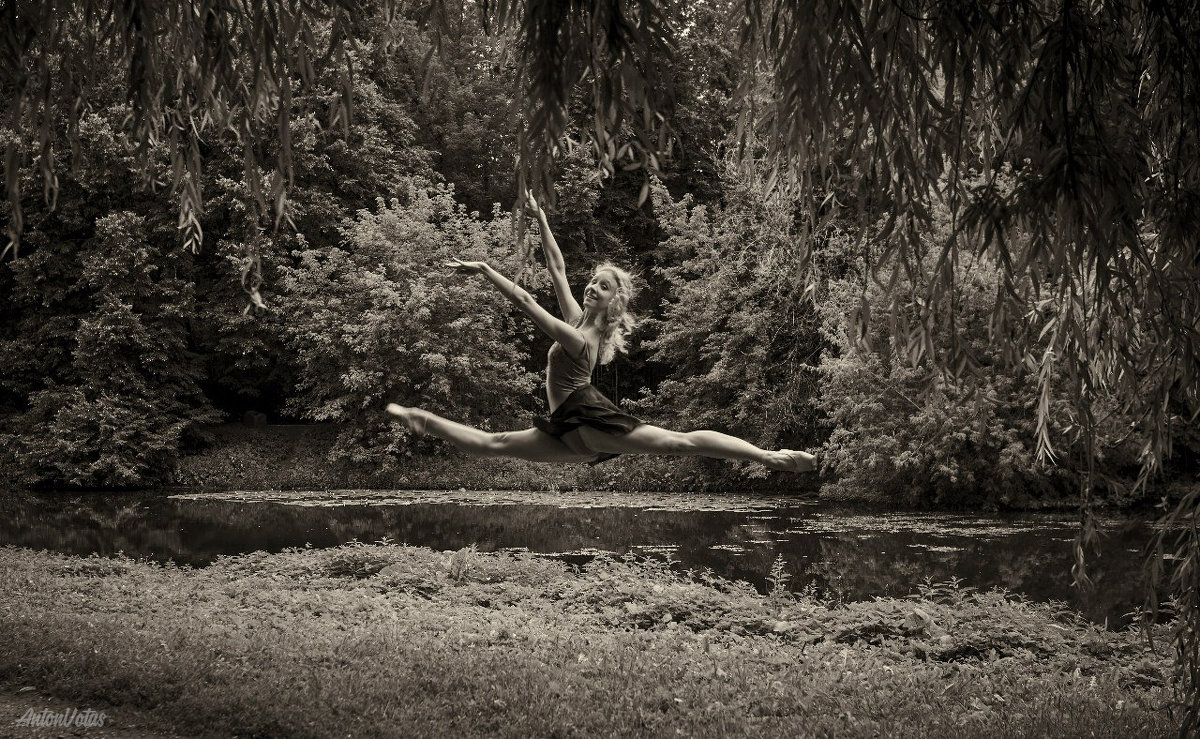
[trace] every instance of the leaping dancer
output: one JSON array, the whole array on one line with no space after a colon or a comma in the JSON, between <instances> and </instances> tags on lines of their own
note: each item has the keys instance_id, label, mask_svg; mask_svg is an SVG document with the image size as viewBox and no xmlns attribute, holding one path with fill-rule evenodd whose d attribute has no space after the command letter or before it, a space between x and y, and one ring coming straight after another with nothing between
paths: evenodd
<instances>
[{"instance_id":1,"label":"leaping dancer","mask_svg":"<svg viewBox=\"0 0 1200 739\"><path fill-rule=\"evenodd\" d=\"M626 336L635 323L629 309L635 294L631 274L607 262L598 266L584 291L582 308L574 298L567 280L564 260L542 209L531 198L532 208L540 226L541 242L563 319L551 315L526 291L483 262L465 262L456 259L446 265L463 274L485 276L502 294L533 320L539 329L554 340L547 359L546 390L551 416L534 420L534 429L494 433L463 425L422 409L389 404L386 410L412 432L439 437L474 455L515 457L537 462L568 463L596 463L624 454L654 454L696 456L759 462L772 469L795 472L815 471L815 457L803 451L785 450L767 451L739 438L711 430L679 432L647 424L621 410L590 383L594 365L607 363L625 349Z\"/></svg>"}]
</instances>

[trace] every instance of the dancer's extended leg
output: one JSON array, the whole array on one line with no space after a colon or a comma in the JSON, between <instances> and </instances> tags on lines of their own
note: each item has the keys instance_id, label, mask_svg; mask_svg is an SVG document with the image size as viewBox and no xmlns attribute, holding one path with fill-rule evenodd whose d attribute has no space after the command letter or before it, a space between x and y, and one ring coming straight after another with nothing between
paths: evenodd
<instances>
[{"instance_id":1,"label":"dancer's extended leg","mask_svg":"<svg viewBox=\"0 0 1200 739\"><path fill-rule=\"evenodd\" d=\"M389 404L386 411L398 419L411 431L434 436L449 441L468 453L480 456L509 456L537 462L554 462L563 463L592 461L596 454L575 452L558 439L535 428L510 432L488 432L458 423L421 409Z\"/></svg>"},{"instance_id":2,"label":"dancer's extended leg","mask_svg":"<svg viewBox=\"0 0 1200 739\"><path fill-rule=\"evenodd\" d=\"M815 471L816 457L803 451L787 450L772 451L764 450L742 439L711 430L679 432L644 424L625 434L617 435L586 427L579 428L580 437L587 447L597 452L627 454L663 454L745 460L759 462L773 469L796 472Z\"/></svg>"}]
</instances>

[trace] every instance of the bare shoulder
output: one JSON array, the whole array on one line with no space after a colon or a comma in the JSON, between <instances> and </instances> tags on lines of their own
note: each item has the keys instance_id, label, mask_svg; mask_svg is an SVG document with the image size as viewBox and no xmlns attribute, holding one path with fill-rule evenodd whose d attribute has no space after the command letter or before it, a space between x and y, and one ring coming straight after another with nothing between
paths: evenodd
<instances>
[{"instance_id":1,"label":"bare shoulder","mask_svg":"<svg viewBox=\"0 0 1200 739\"><path fill-rule=\"evenodd\" d=\"M581 328L580 331L587 345L589 355L594 362L599 354L600 344L602 340L601 333L597 328L589 326L585 328Z\"/></svg>"}]
</instances>

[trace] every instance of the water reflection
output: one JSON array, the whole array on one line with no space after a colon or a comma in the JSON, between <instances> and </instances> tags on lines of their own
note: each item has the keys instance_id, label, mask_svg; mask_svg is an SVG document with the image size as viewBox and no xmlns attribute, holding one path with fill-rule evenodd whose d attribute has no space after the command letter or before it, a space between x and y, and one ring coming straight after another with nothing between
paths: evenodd
<instances>
[{"instance_id":1,"label":"water reflection","mask_svg":"<svg viewBox=\"0 0 1200 739\"><path fill-rule=\"evenodd\" d=\"M1112 520L1103 528L1102 551L1089 561L1095 588L1083 593L1070 586L1071 545L1076 525L1073 517L1034 515L996 517L914 514L863 515L782 499L714 498L699 500L704 510L689 510L687 495L670 499L536 494L526 498L507 493L504 503L463 492L473 505L442 494L312 493L277 494L270 500L251 494L170 498L146 495L6 496L0 499L0 543L79 554L125 554L202 566L221 555L304 546L329 547L354 539L373 542L382 539L443 550L474 544L484 551L514 548L567 555L575 562L587 561L589 552L604 551L670 558L684 568L709 568L720 575L766 587L766 575L777 556L783 558L795 589L810 585L846 600L911 593L926 578L938 581L956 577L975 588L1003 587L1036 600L1064 600L1095 622L1116 625L1144 596L1140 551L1151 535L1147 524L1132 520ZM622 505L602 508L605 499Z\"/></svg>"}]
</instances>

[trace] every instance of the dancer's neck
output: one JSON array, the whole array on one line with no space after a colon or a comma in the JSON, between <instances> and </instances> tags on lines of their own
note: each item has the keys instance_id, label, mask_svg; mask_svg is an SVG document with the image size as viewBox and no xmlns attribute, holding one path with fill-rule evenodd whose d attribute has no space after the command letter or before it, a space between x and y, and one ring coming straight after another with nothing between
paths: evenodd
<instances>
[{"instance_id":1,"label":"dancer's neck","mask_svg":"<svg viewBox=\"0 0 1200 739\"><path fill-rule=\"evenodd\" d=\"M578 326L579 329L592 328L598 330L602 330L601 319L599 315L592 314L590 310L585 308L581 319Z\"/></svg>"}]
</instances>

